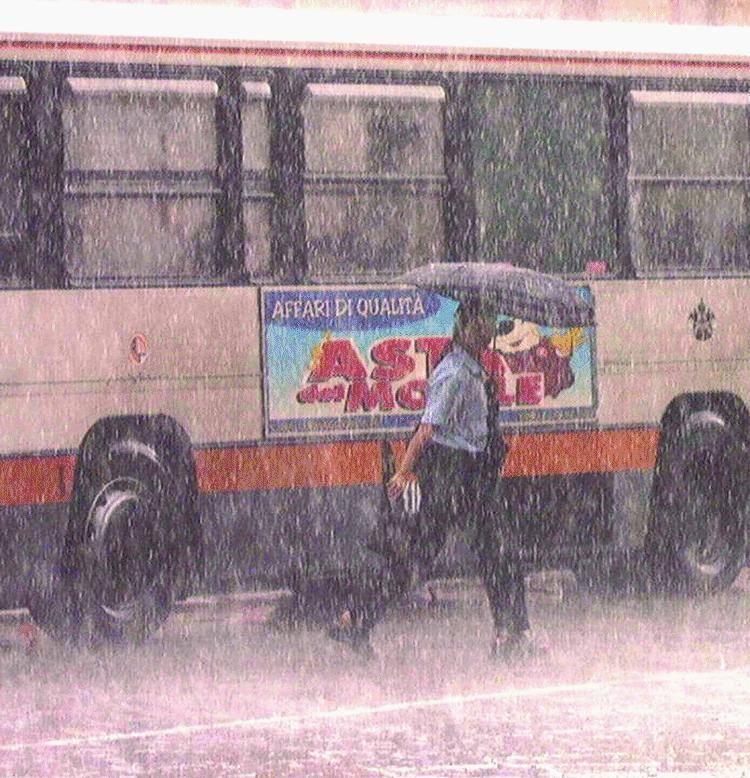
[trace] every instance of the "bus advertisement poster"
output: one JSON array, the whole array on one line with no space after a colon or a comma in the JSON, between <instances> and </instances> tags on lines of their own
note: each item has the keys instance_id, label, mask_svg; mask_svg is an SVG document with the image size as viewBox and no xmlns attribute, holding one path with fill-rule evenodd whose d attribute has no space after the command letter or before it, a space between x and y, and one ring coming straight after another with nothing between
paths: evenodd
<instances>
[{"instance_id":1,"label":"bus advertisement poster","mask_svg":"<svg viewBox=\"0 0 750 778\"><path fill-rule=\"evenodd\" d=\"M439 295L404 287L369 286L305 287L264 287L262 301L266 435L273 436L398 430L414 426L424 408L427 380L451 339L457 302ZM553 329L532 323L500 317L494 347L485 352L482 365L497 380L502 422L513 424L593 416L596 404L593 328ZM581 286L581 294L590 295L590 289Z\"/></svg>"}]
</instances>

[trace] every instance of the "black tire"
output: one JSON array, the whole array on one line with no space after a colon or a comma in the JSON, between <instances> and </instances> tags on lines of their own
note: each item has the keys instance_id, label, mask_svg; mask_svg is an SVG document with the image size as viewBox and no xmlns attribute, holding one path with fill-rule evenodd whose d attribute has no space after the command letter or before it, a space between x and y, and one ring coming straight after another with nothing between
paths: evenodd
<instances>
[{"instance_id":1,"label":"black tire","mask_svg":"<svg viewBox=\"0 0 750 778\"><path fill-rule=\"evenodd\" d=\"M169 466L167 452L160 452L157 443L129 436L125 429L110 439L96 435L84 445L77 471L65 549L58 579L49 593L33 604L32 615L55 638L77 643L101 643L140 642L160 626L169 614L175 590L184 581L184 510L190 499L185 479L176 478Z\"/></svg>"},{"instance_id":2,"label":"black tire","mask_svg":"<svg viewBox=\"0 0 750 778\"><path fill-rule=\"evenodd\" d=\"M719 411L703 408L683 413L679 422L665 431L655 474L651 506L651 517L645 548L652 581L658 588L693 594L719 591L732 584L745 562L748 503L748 447L744 434Z\"/></svg>"}]
</instances>

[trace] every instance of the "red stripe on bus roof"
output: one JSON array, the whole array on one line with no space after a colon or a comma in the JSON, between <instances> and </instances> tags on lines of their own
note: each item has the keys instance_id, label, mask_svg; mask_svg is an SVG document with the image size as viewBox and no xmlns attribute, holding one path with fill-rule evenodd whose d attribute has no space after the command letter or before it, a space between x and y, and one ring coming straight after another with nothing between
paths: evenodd
<instances>
[{"instance_id":1,"label":"red stripe on bus roof","mask_svg":"<svg viewBox=\"0 0 750 778\"><path fill-rule=\"evenodd\" d=\"M194 453L199 490L207 493L304 488L319 488L379 484L382 479L380 441L262 445L197 449ZM509 477L650 469L655 465L659 428L634 428L629 429L523 434L510 437L511 446L503 474ZM12 506L59 503L69 500L72 493L75 458L72 454L55 456L29 456L0 459L0 506ZM403 453L406 444L402 441L393 444L397 457Z\"/></svg>"},{"instance_id":2,"label":"red stripe on bus roof","mask_svg":"<svg viewBox=\"0 0 750 778\"><path fill-rule=\"evenodd\" d=\"M36 49L84 51L105 51L150 54L174 54L236 56L256 55L260 57L291 58L302 59L312 57L343 59L355 58L381 60L416 60L422 62L433 61L437 62L446 61L473 63L492 62L511 62L524 65L545 63L572 66L588 65L668 67L750 69L750 62L741 60L686 59L661 57L616 57L586 56L565 54L539 55L476 53L452 51L415 51L368 49L257 47L247 46L152 43L122 43L86 41L40 41L0 38L0 48L32 50Z\"/></svg>"}]
</instances>

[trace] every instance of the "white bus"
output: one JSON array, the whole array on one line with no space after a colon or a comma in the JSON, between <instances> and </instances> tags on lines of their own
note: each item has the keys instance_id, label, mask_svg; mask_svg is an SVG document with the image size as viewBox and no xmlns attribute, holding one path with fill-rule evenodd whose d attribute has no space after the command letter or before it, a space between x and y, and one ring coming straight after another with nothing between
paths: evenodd
<instances>
[{"instance_id":1,"label":"white bus","mask_svg":"<svg viewBox=\"0 0 750 778\"><path fill-rule=\"evenodd\" d=\"M745 559L750 383L750 39L744 30L653 25L175 6L31 1L6 9L0 22L0 409L0 606L27 606L53 632L82 630L109 640L147 633L188 591L230 588L274 581L303 591L309 582L368 565L388 520L381 503L384 461L401 450L424 402L424 380L450 333L450 304L392 284L405 268L435 260L510 261L574 279L596 303L597 330L558 331L506 320L486 365L503 377L503 418L512 448L504 470L507 500L524 530L528 563L603 570L634 549L645 549L654 578L694 591L718 589L731 583Z\"/></svg>"}]
</instances>

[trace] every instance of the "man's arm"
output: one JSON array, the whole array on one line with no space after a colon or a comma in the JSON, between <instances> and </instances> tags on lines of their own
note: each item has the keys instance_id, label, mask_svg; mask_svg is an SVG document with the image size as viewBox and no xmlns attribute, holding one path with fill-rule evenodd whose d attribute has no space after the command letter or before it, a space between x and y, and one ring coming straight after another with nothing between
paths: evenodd
<instances>
[{"instance_id":1,"label":"man's arm","mask_svg":"<svg viewBox=\"0 0 750 778\"><path fill-rule=\"evenodd\" d=\"M413 469L423 449L434 434L449 418L457 400L460 389L460 383L455 374L441 372L439 367L429 383L426 405L421 422L409 443L405 454L396 473L388 483L388 492L390 499L395 501L403 492L408 482L413 476Z\"/></svg>"},{"instance_id":2,"label":"man's arm","mask_svg":"<svg viewBox=\"0 0 750 778\"><path fill-rule=\"evenodd\" d=\"M395 501L403 492L412 476L413 468L427 442L433 437L435 427L427 423L421 423L409 443L405 454L396 472L388 484L388 494L391 500Z\"/></svg>"}]
</instances>

